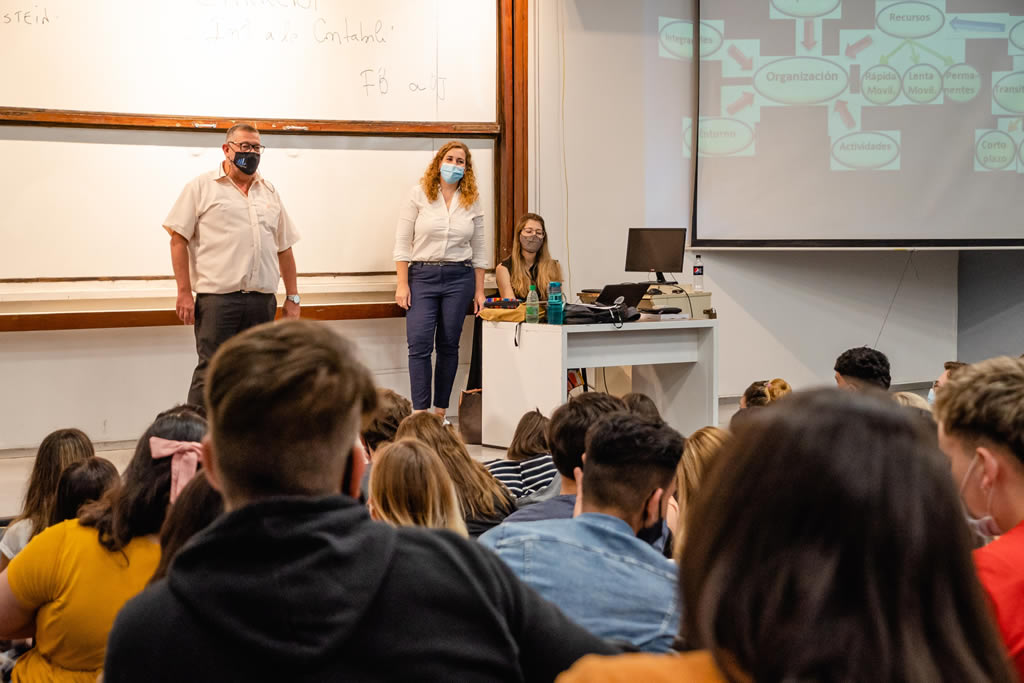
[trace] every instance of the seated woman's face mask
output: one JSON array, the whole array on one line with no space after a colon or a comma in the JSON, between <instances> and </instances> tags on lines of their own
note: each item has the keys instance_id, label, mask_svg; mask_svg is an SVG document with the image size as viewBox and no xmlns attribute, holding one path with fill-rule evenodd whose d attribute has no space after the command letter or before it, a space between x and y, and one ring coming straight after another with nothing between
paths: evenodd
<instances>
[{"instance_id":1,"label":"seated woman's face mask","mask_svg":"<svg viewBox=\"0 0 1024 683\"><path fill-rule=\"evenodd\" d=\"M543 243L543 238L535 235L528 236L526 235L520 235L520 243L523 250L530 253L536 253L540 250Z\"/></svg>"}]
</instances>

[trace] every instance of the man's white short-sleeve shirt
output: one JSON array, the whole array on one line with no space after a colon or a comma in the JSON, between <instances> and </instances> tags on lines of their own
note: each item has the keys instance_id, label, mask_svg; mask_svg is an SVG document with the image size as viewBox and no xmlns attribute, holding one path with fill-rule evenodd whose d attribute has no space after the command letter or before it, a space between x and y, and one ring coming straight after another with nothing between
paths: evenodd
<instances>
[{"instance_id":1,"label":"man's white short-sleeve shirt","mask_svg":"<svg viewBox=\"0 0 1024 683\"><path fill-rule=\"evenodd\" d=\"M198 176L187 184L162 225L170 233L178 233L188 241L191 287L197 293L218 294L242 291L273 293L277 291L280 276L278 253L286 250L299 240L299 234L285 209L275 188L257 173L247 195L243 194L226 174L222 162L217 169Z\"/></svg>"}]
</instances>

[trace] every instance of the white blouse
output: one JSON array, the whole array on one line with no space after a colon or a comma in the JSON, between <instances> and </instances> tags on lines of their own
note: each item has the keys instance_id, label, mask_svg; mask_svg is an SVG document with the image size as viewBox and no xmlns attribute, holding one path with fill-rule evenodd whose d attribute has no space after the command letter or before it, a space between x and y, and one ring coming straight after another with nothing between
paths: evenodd
<instances>
[{"instance_id":1,"label":"white blouse","mask_svg":"<svg viewBox=\"0 0 1024 683\"><path fill-rule=\"evenodd\" d=\"M443 194L439 191L436 201L431 202L420 185L412 189L408 200L400 211L395 240L394 260L407 262L424 261L471 261L474 268L486 269L489 265L485 247L483 212L478 199L467 209L460 204L461 194L457 189L451 200L450 207L445 205Z\"/></svg>"}]
</instances>

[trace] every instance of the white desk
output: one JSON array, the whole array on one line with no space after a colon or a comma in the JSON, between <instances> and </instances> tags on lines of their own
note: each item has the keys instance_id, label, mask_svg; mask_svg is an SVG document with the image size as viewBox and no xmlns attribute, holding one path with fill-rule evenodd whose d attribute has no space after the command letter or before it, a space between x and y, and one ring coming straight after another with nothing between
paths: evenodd
<instances>
[{"instance_id":1,"label":"white desk","mask_svg":"<svg viewBox=\"0 0 1024 683\"><path fill-rule=\"evenodd\" d=\"M483 383L482 438L484 445L507 448L521 415L535 408L547 415L567 400L567 371L571 368L593 368L633 365L632 390L650 395L667 422L686 435L705 425L718 424L717 320L676 321L627 323L619 328L611 324L579 325L522 324L517 347L515 323L483 321Z\"/></svg>"}]
</instances>

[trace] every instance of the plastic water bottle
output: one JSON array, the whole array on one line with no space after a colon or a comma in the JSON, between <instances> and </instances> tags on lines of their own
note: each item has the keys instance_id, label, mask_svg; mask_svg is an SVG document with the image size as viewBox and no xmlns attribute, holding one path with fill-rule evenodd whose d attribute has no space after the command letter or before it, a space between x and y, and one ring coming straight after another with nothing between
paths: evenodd
<instances>
[{"instance_id":1,"label":"plastic water bottle","mask_svg":"<svg viewBox=\"0 0 1024 683\"><path fill-rule=\"evenodd\" d=\"M526 299L526 307L525 322L530 323L539 323L539 298L536 289L536 285L531 284L529 292Z\"/></svg>"},{"instance_id":2,"label":"plastic water bottle","mask_svg":"<svg viewBox=\"0 0 1024 683\"><path fill-rule=\"evenodd\" d=\"M547 320L548 324L563 324L564 320L564 301L560 282L551 281L548 286Z\"/></svg>"},{"instance_id":3,"label":"plastic water bottle","mask_svg":"<svg viewBox=\"0 0 1024 683\"><path fill-rule=\"evenodd\" d=\"M696 292L700 292L704 291L704 268L701 257L698 253L693 268L693 290Z\"/></svg>"}]
</instances>

